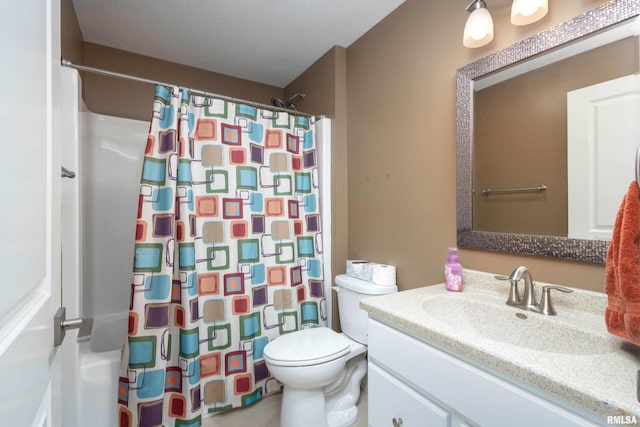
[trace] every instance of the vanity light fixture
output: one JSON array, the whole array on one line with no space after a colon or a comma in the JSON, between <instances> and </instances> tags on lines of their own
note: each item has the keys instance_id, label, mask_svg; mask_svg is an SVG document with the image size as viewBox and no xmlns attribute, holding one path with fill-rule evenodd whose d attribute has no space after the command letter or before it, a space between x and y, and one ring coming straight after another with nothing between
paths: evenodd
<instances>
[{"instance_id":1,"label":"vanity light fixture","mask_svg":"<svg viewBox=\"0 0 640 427\"><path fill-rule=\"evenodd\" d=\"M466 9L466 11L471 13L466 22L464 30L463 43L465 47L472 48L482 47L492 41L494 36L493 21L486 4L484 0L473 0Z\"/></svg>"},{"instance_id":2,"label":"vanity light fixture","mask_svg":"<svg viewBox=\"0 0 640 427\"><path fill-rule=\"evenodd\" d=\"M518 26L531 24L543 18L548 13L548 0L513 0L511 12L511 23Z\"/></svg>"}]
</instances>

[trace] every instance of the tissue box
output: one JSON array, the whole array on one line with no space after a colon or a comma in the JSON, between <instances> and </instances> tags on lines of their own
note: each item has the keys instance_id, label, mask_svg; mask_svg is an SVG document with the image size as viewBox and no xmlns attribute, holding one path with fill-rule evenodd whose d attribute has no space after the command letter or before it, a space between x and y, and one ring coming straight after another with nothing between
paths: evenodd
<instances>
[{"instance_id":1,"label":"tissue box","mask_svg":"<svg viewBox=\"0 0 640 427\"><path fill-rule=\"evenodd\" d=\"M346 274L352 277L367 281L371 281L373 272L372 265L374 264L367 261L361 260L346 260Z\"/></svg>"}]
</instances>

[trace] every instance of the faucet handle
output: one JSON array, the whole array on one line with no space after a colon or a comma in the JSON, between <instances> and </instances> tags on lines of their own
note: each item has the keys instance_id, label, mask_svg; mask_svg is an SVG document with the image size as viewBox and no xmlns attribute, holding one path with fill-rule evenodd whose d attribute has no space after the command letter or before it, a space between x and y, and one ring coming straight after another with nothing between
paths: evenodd
<instances>
[{"instance_id":1,"label":"faucet handle","mask_svg":"<svg viewBox=\"0 0 640 427\"><path fill-rule=\"evenodd\" d=\"M507 276L499 275L494 276L497 280L506 281L510 281L511 283L509 294L506 304L512 306L517 306L521 305L521 300L518 289L518 279L513 279Z\"/></svg>"},{"instance_id":2,"label":"faucet handle","mask_svg":"<svg viewBox=\"0 0 640 427\"><path fill-rule=\"evenodd\" d=\"M556 290L565 293L570 293L574 291L572 289L560 286L548 285L542 287L542 294L539 306L539 310L542 314L549 315L555 315L557 314L552 304L550 294L550 290Z\"/></svg>"}]
</instances>

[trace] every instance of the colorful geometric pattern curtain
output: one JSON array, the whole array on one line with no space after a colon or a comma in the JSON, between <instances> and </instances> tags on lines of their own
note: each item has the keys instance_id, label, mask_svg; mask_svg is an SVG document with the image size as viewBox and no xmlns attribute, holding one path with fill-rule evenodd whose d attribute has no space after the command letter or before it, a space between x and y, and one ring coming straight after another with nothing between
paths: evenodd
<instances>
[{"instance_id":1,"label":"colorful geometric pattern curtain","mask_svg":"<svg viewBox=\"0 0 640 427\"><path fill-rule=\"evenodd\" d=\"M157 86L139 193L128 337L123 353L118 392L118 420L120 427L200 426L203 415L249 405L266 395L281 389L267 369L262 352L270 340L298 329L326 325L326 301L324 293L318 170L314 125L306 118L205 97L189 96L188 91Z\"/></svg>"}]
</instances>

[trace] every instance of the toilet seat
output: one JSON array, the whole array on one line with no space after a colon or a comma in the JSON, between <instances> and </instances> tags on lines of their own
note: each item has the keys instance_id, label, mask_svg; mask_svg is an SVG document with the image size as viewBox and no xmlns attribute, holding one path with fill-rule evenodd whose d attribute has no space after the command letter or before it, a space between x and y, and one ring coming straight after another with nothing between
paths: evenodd
<instances>
[{"instance_id":1,"label":"toilet seat","mask_svg":"<svg viewBox=\"0 0 640 427\"><path fill-rule=\"evenodd\" d=\"M274 340L265 348L264 353L265 358L274 365L281 366L307 366L325 363L336 359L349 353L351 348L350 342L346 338L327 327L314 328L306 329L283 335Z\"/></svg>"}]
</instances>

